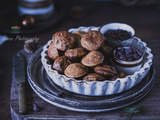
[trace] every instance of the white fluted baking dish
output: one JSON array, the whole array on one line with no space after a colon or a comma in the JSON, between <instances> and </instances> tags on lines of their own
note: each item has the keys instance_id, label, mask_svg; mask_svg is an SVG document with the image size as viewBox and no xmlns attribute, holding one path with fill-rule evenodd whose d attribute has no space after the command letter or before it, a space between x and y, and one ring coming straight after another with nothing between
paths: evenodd
<instances>
[{"instance_id":1,"label":"white fluted baking dish","mask_svg":"<svg viewBox=\"0 0 160 120\"><path fill-rule=\"evenodd\" d=\"M41 53L41 61L45 69L49 76L53 81L54 83L63 88L71 92L72 92L84 95L94 96L98 96L111 95L123 92L133 87L139 83L146 75L150 69L150 68L152 64L153 56L150 48L148 48L146 43L141 41L139 38L135 37L133 37L132 45L141 50L144 52L144 56L142 64L142 68L138 71L133 74L134 75L129 75L124 78L118 78L114 81L107 80L103 81L94 81L78 80L71 78L69 78L64 75L60 74L55 70L52 69L52 65L47 62L47 56L48 47L52 40L48 41L48 42L45 46L44 44L43 50ZM91 26L92 27L85 27L73 28L67 31L72 32L74 32L79 30L87 32L91 30L99 30L99 27L95 27Z\"/></svg>"}]
</instances>

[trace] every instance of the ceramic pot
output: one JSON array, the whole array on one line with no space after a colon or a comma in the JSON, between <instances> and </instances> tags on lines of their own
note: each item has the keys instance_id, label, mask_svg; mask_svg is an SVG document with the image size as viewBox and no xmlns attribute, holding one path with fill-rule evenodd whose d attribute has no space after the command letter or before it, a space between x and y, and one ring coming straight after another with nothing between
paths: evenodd
<instances>
[{"instance_id":1,"label":"ceramic pot","mask_svg":"<svg viewBox=\"0 0 160 120\"><path fill-rule=\"evenodd\" d=\"M137 60L129 61L122 60L116 57L116 52L117 50L123 48L121 47L119 47L113 51L113 55L112 62L113 65L118 71L123 72L126 74L131 75L135 73L135 72L140 70L142 66L143 55L138 59ZM122 47L125 49L127 49L130 47Z\"/></svg>"},{"instance_id":2,"label":"ceramic pot","mask_svg":"<svg viewBox=\"0 0 160 120\"><path fill-rule=\"evenodd\" d=\"M47 19L53 14L54 8L55 8L52 0L19 0L18 8L19 14L20 16L27 15L31 15L37 20L42 20Z\"/></svg>"},{"instance_id":3,"label":"ceramic pot","mask_svg":"<svg viewBox=\"0 0 160 120\"><path fill-rule=\"evenodd\" d=\"M105 36L105 33L110 30L123 30L129 32L131 35L132 36L128 39L121 41L123 40L108 40L106 37L105 39L108 43L109 45L115 48L121 46L127 46L132 43L132 38L134 37L135 33L134 29L130 26L126 24L122 23L111 23L104 25L100 27L99 31Z\"/></svg>"}]
</instances>

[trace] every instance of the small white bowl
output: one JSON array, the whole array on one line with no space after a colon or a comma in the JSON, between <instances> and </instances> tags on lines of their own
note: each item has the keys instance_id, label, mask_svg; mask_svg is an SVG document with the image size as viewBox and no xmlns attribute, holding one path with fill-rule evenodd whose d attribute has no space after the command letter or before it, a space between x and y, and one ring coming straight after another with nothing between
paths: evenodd
<instances>
[{"instance_id":1,"label":"small white bowl","mask_svg":"<svg viewBox=\"0 0 160 120\"><path fill-rule=\"evenodd\" d=\"M105 39L108 43L109 45L115 48L116 47L123 46L127 46L132 43L132 38L134 37L135 33L134 29L129 25L122 23L110 23L105 25L104 25L98 30L104 35L107 31L112 30L118 30L119 29L130 32L131 34L131 38L130 38L126 40L121 41L123 40L109 40Z\"/></svg>"},{"instance_id":2,"label":"small white bowl","mask_svg":"<svg viewBox=\"0 0 160 120\"><path fill-rule=\"evenodd\" d=\"M142 66L143 55L138 59L137 60L129 61L122 60L116 57L116 55L115 55L117 50L123 48L121 47L119 47L113 51L112 65L120 72L124 72L125 74L130 75L134 74L135 72L140 70ZM125 49L130 48L128 47L123 47Z\"/></svg>"}]
</instances>

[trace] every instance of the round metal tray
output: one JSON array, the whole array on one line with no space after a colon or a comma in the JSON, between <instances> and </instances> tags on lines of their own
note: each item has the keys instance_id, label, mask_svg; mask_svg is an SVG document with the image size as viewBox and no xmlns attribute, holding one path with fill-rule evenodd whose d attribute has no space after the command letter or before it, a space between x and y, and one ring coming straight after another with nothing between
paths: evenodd
<instances>
[{"instance_id":1,"label":"round metal tray","mask_svg":"<svg viewBox=\"0 0 160 120\"><path fill-rule=\"evenodd\" d=\"M60 107L69 110L81 112L100 112L113 110L121 108L132 104L138 101L148 94L147 93L152 89L154 83L155 69L152 67L144 79L137 85L131 89L122 93L116 94L115 95L103 96L98 97L96 96L88 96L76 94L63 89L55 84L53 82L49 77L46 72L41 63L40 56L42 49L42 47L36 51L31 58L28 64L27 70L28 76L28 81L30 85L37 95L47 102L58 107ZM61 92L63 92L63 96L58 95Z\"/></svg>"}]
</instances>

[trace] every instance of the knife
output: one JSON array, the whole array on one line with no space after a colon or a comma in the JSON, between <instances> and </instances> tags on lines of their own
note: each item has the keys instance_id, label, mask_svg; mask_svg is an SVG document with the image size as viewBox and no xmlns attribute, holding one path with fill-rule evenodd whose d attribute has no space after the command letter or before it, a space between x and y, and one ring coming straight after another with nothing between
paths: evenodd
<instances>
[{"instance_id":1,"label":"knife","mask_svg":"<svg viewBox=\"0 0 160 120\"><path fill-rule=\"evenodd\" d=\"M21 55L23 54L18 53L14 56L13 61L13 67L15 68L13 68L15 75L15 80L19 88L18 87L19 101L19 113L24 114L27 112L26 100L25 91L25 61L23 56Z\"/></svg>"}]
</instances>

